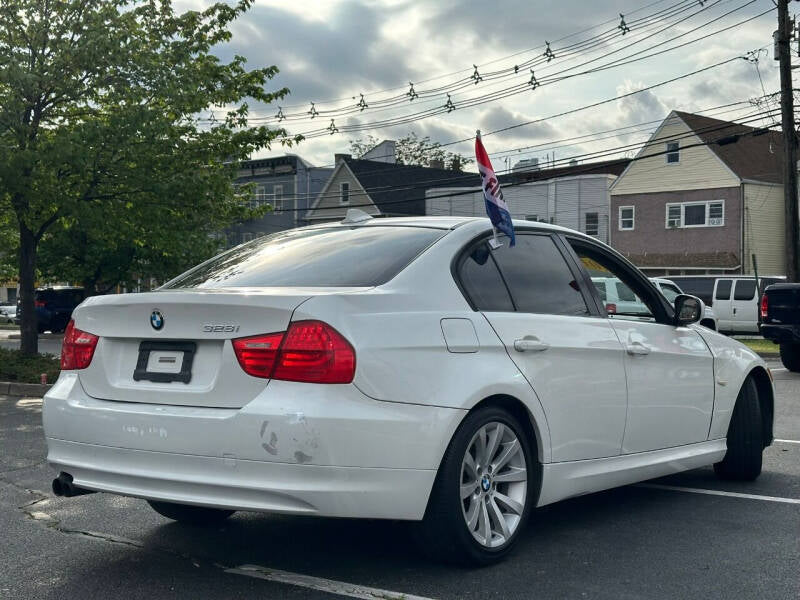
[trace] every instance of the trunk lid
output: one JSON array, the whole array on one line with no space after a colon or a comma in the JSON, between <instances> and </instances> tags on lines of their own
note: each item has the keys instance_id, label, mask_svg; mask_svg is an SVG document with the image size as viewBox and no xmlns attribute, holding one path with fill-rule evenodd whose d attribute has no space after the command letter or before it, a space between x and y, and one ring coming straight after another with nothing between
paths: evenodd
<instances>
[{"instance_id":1,"label":"trunk lid","mask_svg":"<svg viewBox=\"0 0 800 600\"><path fill-rule=\"evenodd\" d=\"M230 339L286 330L296 307L312 296L356 291L336 288L264 288L228 290L183 290L91 297L73 313L76 327L100 337L91 363L88 368L78 371L80 380L87 394L98 399L143 403L212 407L241 408L264 390L270 380L249 376L239 366Z\"/></svg>"}]
</instances>

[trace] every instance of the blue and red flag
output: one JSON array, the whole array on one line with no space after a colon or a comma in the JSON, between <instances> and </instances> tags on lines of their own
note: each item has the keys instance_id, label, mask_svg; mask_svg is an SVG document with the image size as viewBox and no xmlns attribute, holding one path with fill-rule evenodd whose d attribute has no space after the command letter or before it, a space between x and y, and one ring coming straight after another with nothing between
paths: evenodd
<instances>
[{"instance_id":1,"label":"blue and red flag","mask_svg":"<svg viewBox=\"0 0 800 600\"><path fill-rule=\"evenodd\" d=\"M515 246L515 234L511 216L508 206L504 200L500 185L478 132L476 137L475 146L476 159L482 182L486 211L494 228L507 235L510 239L510 246Z\"/></svg>"}]
</instances>

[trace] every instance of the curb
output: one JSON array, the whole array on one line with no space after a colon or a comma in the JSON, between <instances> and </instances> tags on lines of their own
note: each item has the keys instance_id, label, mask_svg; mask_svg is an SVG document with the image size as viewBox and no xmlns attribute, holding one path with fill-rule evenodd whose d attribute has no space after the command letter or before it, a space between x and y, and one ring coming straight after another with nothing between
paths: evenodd
<instances>
[{"instance_id":1,"label":"curb","mask_svg":"<svg viewBox=\"0 0 800 600\"><path fill-rule=\"evenodd\" d=\"M36 384L13 382L0 382L0 395L15 396L24 396L41 397L53 386L49 384Z\"/></svg>"}]
</instances>

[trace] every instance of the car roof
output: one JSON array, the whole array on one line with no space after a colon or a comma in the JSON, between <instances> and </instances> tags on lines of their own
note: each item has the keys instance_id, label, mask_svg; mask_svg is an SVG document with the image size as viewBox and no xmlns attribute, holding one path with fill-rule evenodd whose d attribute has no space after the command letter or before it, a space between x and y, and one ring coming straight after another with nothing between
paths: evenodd
<instances>
[{"instance_id":1,"label":"car roof","mask_svg":"<svg viewBox=\"0 0 800 600\"><path fill-rule=\"evenodd\" d=\"M341 226L346 227L361 226L359 227L387 226L423 227L441 229L454 229L469 225L475 228L487 228L491 226L488 217L446 216L412 216L410 217L373 217L357 223L345 223L341 221L332 221L309 226L305 229L312 229ZM513 219L514 228L534 229L575 234L597 241L597 239L586 235L581 232L560 226L543 222L518 219Z\"/></svg>"}]
</instances>

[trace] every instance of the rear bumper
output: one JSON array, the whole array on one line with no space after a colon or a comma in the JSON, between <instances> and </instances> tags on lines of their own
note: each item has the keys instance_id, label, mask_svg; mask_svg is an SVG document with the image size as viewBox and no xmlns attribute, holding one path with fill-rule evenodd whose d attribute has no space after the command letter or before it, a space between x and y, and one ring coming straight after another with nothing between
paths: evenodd
<instances>
[{"instance_id":1,"label":"rear bumper","mask_svg":"<svg viewBox=\"0 0 800 600\"><path fill-rule=\"evenodd\" d=\"M794 325L785 325L761 324L760 330L763 337L777 343L800 343L800 326Z\"/></svg>"},{"instance_id":2,"label":"rear bumper","mask_svg":"<svg viewBox=\"0 0 800 600\"><path fill-rule=\"evenodd\" d=\"M436 470L387 469L286 464L115 448L57 440L48 438L48 461L55 469L70 473L77 487L135 497L222 508L282 513L357 518L382 518L420 520L424 514L429 493L436 475Z\"/></svg>"},{"instance_id":3,"label":"rear bumper","mask_svg":"<svg viewBox=\"0 0 800 600\"><path fill-rule=\"evenodd\" d=\"M56 470L70 473L77 487L151 499L224 508L327 516L405 519L422 519L442 454L465 413L461 410L375 401L363 395L353 386L321 386L272 381L261 395L241 409L221 409L105 401L87 397L76 374L65 372L44 398L43 415L49 462Z\"/></svg>"}]
</instances>

